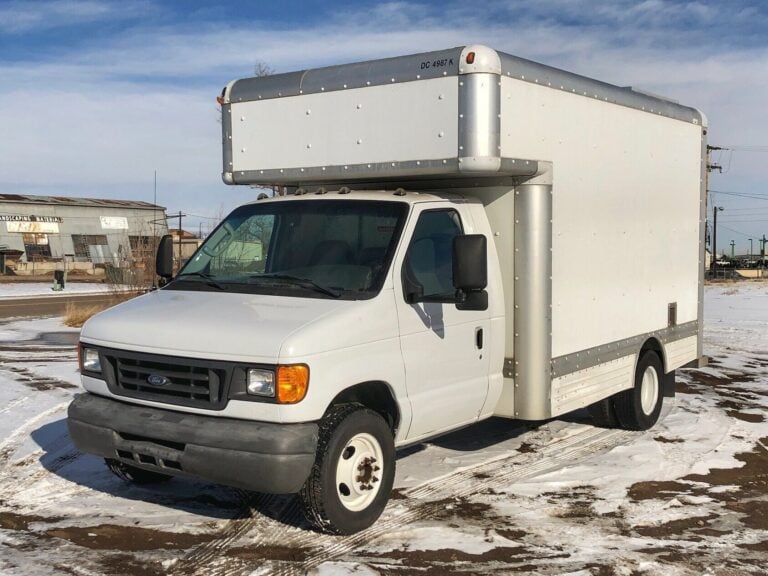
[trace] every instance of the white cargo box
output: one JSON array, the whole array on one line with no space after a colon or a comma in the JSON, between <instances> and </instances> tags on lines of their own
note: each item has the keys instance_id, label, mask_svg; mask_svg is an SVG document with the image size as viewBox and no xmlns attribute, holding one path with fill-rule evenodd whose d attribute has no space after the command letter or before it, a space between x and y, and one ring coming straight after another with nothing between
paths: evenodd
<instances>
[{"instance_id":1,"label":"white cargo box","mask_svg":"<svg viewBox=\"0 0 768 576\"><path fill-rule=\"evenodd\" d=\"M223 93L224 181L231 184L269 184L302 185L316 183L383 182L452 177L476 178L531 175L537 172L535 160L553 160L544 155L552 126L537 125L537 108L554 122L575 121L576 108L568 106L555 110L550 104L565 94L596 101L578 106L579 113L607 109L596 104L608 103L677 120L693 126L702 124L702 116L694 109L625 88L617 87L502 53L481 45L235 81L229 84ZM540 138L530 138L530 129L542 133Z\"/></svg>"}]
</instances>

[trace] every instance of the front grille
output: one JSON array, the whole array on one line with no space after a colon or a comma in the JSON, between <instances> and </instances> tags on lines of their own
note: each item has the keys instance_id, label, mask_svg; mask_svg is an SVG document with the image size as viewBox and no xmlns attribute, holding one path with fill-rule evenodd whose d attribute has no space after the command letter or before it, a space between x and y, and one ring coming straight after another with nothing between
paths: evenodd
<instances>
[{"instance_id":1,"label":"front grille","mask_svg":"<svg viewBox=\"0 0 768 576\"><path fill-rule=\"evenodd\" d=\"M106 361L105 374L108 386L114 394L134 398L157 401L170 404L210 409L221 409L226 405L228 389L232 371L232 364L219 362L109 350L103 350L102 354Z\"/></svg>"}]
</instances>

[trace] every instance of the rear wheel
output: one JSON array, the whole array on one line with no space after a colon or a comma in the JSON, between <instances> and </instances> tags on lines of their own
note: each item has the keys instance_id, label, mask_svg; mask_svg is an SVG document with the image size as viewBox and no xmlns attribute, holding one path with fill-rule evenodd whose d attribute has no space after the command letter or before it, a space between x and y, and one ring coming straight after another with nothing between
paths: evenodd
<instances>
[{"instance_id":1,"label":"rear wheel","mask_svg":"<svg viewBox=\"0 0 768 576\"><path fill-rule=\"evenodd\" d=\"M316 459L311 473L300 493L307 519L316 527L324 531L339 534L350 534L365 529L376 521L386 505L393 484L395 467L393 434L386 422L378 413L355 404L345 404L332 408L321 423Z\"/></svg>"},{"instance_id":2,"label":"rear wheel","mask_svg":"<svg viewBox=\"0 0 768 576\"><path fill-rule=\"evenodd\" d=\"M148 484L169 481L173 476L164 474L139 468L114 459L105 458L105 462L112 473L127 482L135 484Z\"/></svg>"},{"instance_id":3,"label":"rear wheel","mask_svg":"<svg viewBox=\"0 0 768 576\"><path fill-rule=\"evenodd\" d=\"M642 354L636 366L634 387L614 396L614 405L617 419L623 428L630 430L646 430L652 427L657 421L661 411L663 400L663 368L661 360L655 351L649 350Z\"/></svg>"}]
</instances>

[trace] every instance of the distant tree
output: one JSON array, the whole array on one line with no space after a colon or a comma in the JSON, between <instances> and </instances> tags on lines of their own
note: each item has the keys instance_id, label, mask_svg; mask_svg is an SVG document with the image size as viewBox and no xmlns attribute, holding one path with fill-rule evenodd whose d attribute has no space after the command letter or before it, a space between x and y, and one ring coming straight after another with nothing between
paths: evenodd
<instances>
[{"instance_id":1,"label":"distant tree","mask_svg":"<svg viewBox=\"0 0 768 576\"><path fill-rule=\"evenodd\" d=\"M269 65L262 61L257 61L254 67L254 76L257 77L268 76L274 74L275 70Z\"/></svg>"}]
</instances>

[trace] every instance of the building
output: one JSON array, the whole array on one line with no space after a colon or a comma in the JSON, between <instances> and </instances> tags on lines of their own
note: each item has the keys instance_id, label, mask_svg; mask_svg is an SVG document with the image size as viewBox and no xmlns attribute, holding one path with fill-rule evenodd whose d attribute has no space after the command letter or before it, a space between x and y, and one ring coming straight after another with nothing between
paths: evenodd
<instances>
[{"instance_id":1,"label":"building","mask_svg":"<svg viewBox=\"0 0 768 576\"><path fill-rule=\"evenodd\" d=\"M180 262L181 266L194 254L203 241L194 234L188 231L181 229L171 229L168 233L172 236L174 247L173 252L174 262L174 266L178 271Z\"/></svg>"},{"instance_id":2,"label":"building","mask_svg":"<svg viewBox=\"0 0 768 576\"><path fill-rule=\"evenodd\" d=\"M49 273L57 269L102 276L108 267L145 269L153 257L158 238L167 233L165 208L150 203L138 201L7 194L0 194L0 270L21 275L36 275Z\"/></svg>"}]
</instances>

